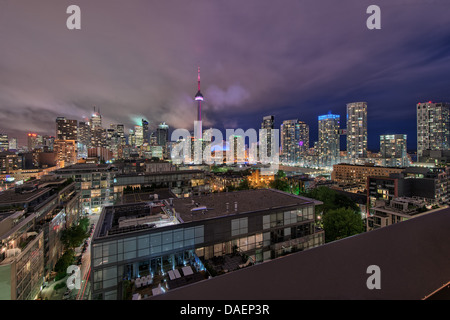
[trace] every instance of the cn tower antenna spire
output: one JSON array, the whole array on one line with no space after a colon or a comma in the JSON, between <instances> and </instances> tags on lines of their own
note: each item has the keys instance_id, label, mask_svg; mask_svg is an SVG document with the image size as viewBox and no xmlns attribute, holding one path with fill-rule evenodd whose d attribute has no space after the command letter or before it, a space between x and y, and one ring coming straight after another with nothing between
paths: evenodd
<instances>
[{"instance_id":1,"label":"cn tower antenna spire","mask_svg":"<svg viewBox=\"0 0 450 320\"><path fill-rule=\"evenodd\" d=\"M200 67L198 67L198 91L200 91Z\"/></svg>"},{"instance_id":2,"label":"cn tower antenna spire","mask_svg":"<svg viewBox=\"0 0 450 320\"><path fill-rule=\"evenodd\" d=\"M201 112L201 103L203 100L203 96L200 90L200 67L198 67L198 91L196 95L195 96L195 102L196 100L198 104L197 113L197 121L202 121Z\"/></svg>"}]
</instances>

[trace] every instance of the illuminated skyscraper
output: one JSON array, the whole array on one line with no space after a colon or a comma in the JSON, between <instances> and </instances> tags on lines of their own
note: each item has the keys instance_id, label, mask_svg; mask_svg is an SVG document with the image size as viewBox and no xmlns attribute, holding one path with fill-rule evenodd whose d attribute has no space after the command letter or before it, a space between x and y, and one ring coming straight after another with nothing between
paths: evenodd
<instances>
[{"instance_id":1,"label":"illuminated skyscraper","mask_svg":"<svg viewBox=\"0 0 450 320\"><path fill-rule=\"evenodd\" d=\"M160 146L166 146L169 140L169 126L164 122L163 122L159 124L156 131L157 143Z\"/></svg>"},{"instance_id":2,"label":"illuminated skyscraper","mask_svg":"<svg viewBox=\"0 0 450 320\"><path fill-rule=\"evenodd\" d=\"M367 158L367 102L355 102L353 103L347 103L347 156L351 163L355 162L357 158Z\"/></svg>"},{"instance_id":3,"label":"illuminated skyscraper","mask_svg":"<svg viewBox=\"0 0 450 320\"><path fill-rule=\"evenodd\" d=\"M271 134L273 129L274 129L274 115L270 115L268 116L263 117L263 121L261 124L261 129L265 129L268 131L262 131L260 144L265 144L267 149L266 148L267 156L271 158L271 151L272 139L271 141L272 136ZM261 151L262 153L262 149L260 149Z\"/></svg>"},{"instance_id":4,"label":"illuminated skyscraper","mask_svg":"<svg viewBox=\"0 0 450 320\"><path fill-rule=\"evenodd\" d=\"M16 138L13 137L9 139L9 149L12 150L17 150L18 147L17 142L17 138Z\"/></svg>"},{"instance_id":5,"label":"illuminated skyscraper","mask_svg":"<svg viewBox=\"0 0 450 320\"><path fill-rule=\"evenodd\" d=\"M90 121L91 137L91 148L100 147L105 147L106 145L106 132L105 128L102 127L102 118L100 112L95 112L95 106L94 108L94 112L91 117Z\"/></svg>"},{"instance_id":6,"label":"illuminated skyscraper","mask_svg":"<svg viewBox=\"0 0 450 320\"><path fill-rule=\"evenodd\" d=\"M380 153L383 160L383 166L402 167L407 166L409 163L407 155L407 135L403 134L395 134L391 135L380 135Z\"/></svg>"},{"instance_id":7,"label":"illuminated skyscraper","mask_svg":"<svg viewBox=\"0 0 450 320\"><path fill-rule=\"evenodd\" d=\"M89 123L89 122L80 121L78 124L78 143L79 143L89 148L91 143L91 129Z\"/></svg>"},{"instance_id":8,"label":"illuminated skyscraper","mask_svg":"<svg viewBox=\"0 0 450 320\"><path fill-rule=\"evenodd\" d=\"M423 103L417 103L417 154L420 159L424 150L450 150L450 103L434 103L430 101Z\"/></svg>"},{"instance_id":9,"label":"illuminated skyscraper","mask_svg":"<svg viewBox=\"0 0 450 320\"><path fill-rule=\"evenodd\" d=\"M319 158L319 162L321 165L330 166L339 162L340 152L340 116L332 114L330 112L326 115L322 115L318 117L318 146L317 144Z\"/></svg>"},{"instance_id":10,"label":"illuminated skyscraper","mask_svg":"<svg viewBox=\"0 0 450 320\"><path fill-rule=\"evenodd\" d=\"M122 124L111 124L109 128L114 129L115 134L116 134L119 141L119 145L124 146L126 143L126 141L124 133L124 125Z\"/></svg>"},{"instance_id":11,"label":"illuminated skyscraper","mask_svg":"<svg viewBox=\"0 0 450 320\"><path fill-rule=\"evenodd\" d=\"M9 148L8 134L0 133L0 152L3 151L7 151Z\"/></svg>"},{"instance_id":12,"label":"illuminated skyscraper","mask_svg":"<svg viewBox=\"0 0 450 320\"><path fill-rule=\"evenodd\" d=\"M77 161L77 149L75 140L54 140L54 148L55 158L56 164L60 167L66 167L76 163Z\"/></svg>"},{"instance_id":13,"label":"illuminated skyscraper","mask_svg":"<svg viewBox=\"0 0 450 320\"><path fill-rule=\"evenodd\" d=\"M138 147L143 145L144 141L143 131L143 127L138 125L136 125L134 126L135 142L135 146L137 146Z\"/></svg>"},{"instance_id":14,"label":"illuminated skyscraper","mask_svg":"<svg viewBox=\"0 0 450 320\"><path fill-rule=\"evenodd\" d=\"M295 163L300 161L302 156L308 152L309 146L309 126L304 122L296 119L294 120L287 120L283 121L280 131L281 131L281 155L282 161L291 163Z\"/></svg>"},{"instance_id":15,"label":"illuminated skyscraper","mask_svg":"<svg viewBox=\"0 0 450 320\"><path fill-rule=\"evenodd\" d=\"M94 106L94 111L92 115L90 120L90 124L92 128L101 127L102 127L102 119L101 115L99 111L96 112Z\"/></svg>"},{"instance_id":16,"label":"illuminated skyscraper","mask_svg":"<svg viewBox=\"0 0 450 320\"><path fill-rule=\"evenodd\" d=\"M78 121L76 120L71 120L67 119L64 117L57 117L56 120L56 137L55 135L56 140L78 140Z\"/></svg>"},{"instance_id":17,"label":"illuminated skyscraper","mask_svg":"<svg viewBox=\"0 0 450 320\"><path fill-rule=\"evenodd\" d=\"M27 143L28 147L28 151L32 151L37 148L39 147L39 143L38 136L36 133L28 133L28 138Z\"/></svg>"}]
</instances>

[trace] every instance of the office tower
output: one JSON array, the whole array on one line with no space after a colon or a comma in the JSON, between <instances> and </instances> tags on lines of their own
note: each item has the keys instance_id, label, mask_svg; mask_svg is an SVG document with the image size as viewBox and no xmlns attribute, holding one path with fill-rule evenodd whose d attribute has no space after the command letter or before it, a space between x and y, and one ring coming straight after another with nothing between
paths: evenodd
<instances>
[{"instance_id":1,"label":"office tower","mask_svg":"<svg viewBox=\"0 0 450 320\"><path fill-rule=\"evenodd\" d=\"M274 115L271 115L263 117L263 121L261 124L261 129L267 129L267 131L262 131L261 138L261 142L259 143L266 145L266 147L267 157L271 157L271 153L272 139L271 141L272 136L271 135L274 128Z\"/></svg>"},{"instance_id":2,"label":"office tower","mask_svg":"<svg viewBox=\"0 0 450 320\"><path fill-rule=\"evenodd\" d=\"M92 115L90 120L90 124L92 128L101 127L102 127L102 119L101 115L99 111L97 113L94 106L94 111Z\"/></svg>"},{"instance_id":3,"label":"office tower","mask_svg":"<svg viewBox=\"0 0 450 320\"><path fill-rule=\"evenodd\" d=\"M450 150L450 132L449 113L450 103L434 103L430 101L423 103L417 103L417 154L420 159L424 150Z\"/></svg>"},{"instance_id":4,"label":"office tower","mask_svg":"<svg viewBox=\"0 0 450 320\"><path fill-rule=\"evenodd\" d=\"M347 103L347 155L350 161L354 163L357 158L367 158L367 102L355 102L353 103Z\"/></svg>"},{"instance_id":5,"label":"office tower","mask_svg":"<svg viewBox=\"0 0 450 320\"><path fill-rule=\"evenodd\" d=\"M321 165L330 166L339 162L340 150L340 116L329 113L328 114L319 116L318 119L318 137L317 152L319 156L319 162Z\"/></svg>"},{"instance_id":6,"label":"office tower","mask_svg":"<svg viewBox=\"0 0 450 320\"><path fill-rule=\"evenodd\" d=\"M27 143L28 147L28 151L32 151L37 148L39 147L39 143L38 136L36 133L28 133L27 138L28 138Z\"/></svg>"},{"instance_id":7,"label":"office tower","mask_svg":"<svg viewBox=\"0 0 450 320\"><path fill-rule=\"evenodd\" d=\"M136 137L135 133L133 129L131 129L129 130L128 143L129 145L135 147L136 145Z\"/></svg>"},{"instance_id":8,"label":"office tower","mask_svg":"<svg viewBox=\"0 0 450 320\"><path fill-rule=\"evenodd\" d=\"M157 136L155 132L152 132L150 136L150 145L153 146L158 145L158 140Z\"/></svg>"},{"instance_id":9,"label":"office tower","mask_svg":"<svg viewBox=\"0 0 450 320\"><path fill-rule=\"evenodd\" d=\"M91 129L89 123L89 122L80 121L78 124L78 143L79 143L89 148L91 144Z\"/></svg>"},{"instance_id":10,"label":"office tower","mask_svg":"<svg viewBox=\"0 0 450 320\"><path fill-rule=\"evenodd\" d=\"M4 133L0 133L0 152L9 150L9 146L8 135Z\"/></svg>"},{"instance_id":11,"label":"office tower","mask_svg":"<svg viewBox=\"0 0 450 320\"><path fill-rule=\"evenodd\" d=\"M9 139L9 150L17 150L18 147L17 142L17 138L13 138L15 137Z\"/></svg>"},{"instance_id":12,"label":"office tower","mask_svg":"<svg viewBox=\"0 0 450 320\"><path fill-rule=\"evenodd\" d=\"M56 120L56 140L76 140L78 139L77 134L77 129L78 125L77 120L71 120L67 119L64 117L57 117Z\"/></svg>"},{"instance_id":13,"label":"office tower","mask_svg":"<svg viewBox=\"0 0 450 320\"><path fill-rule=\"evenodd\" d=\"M228 139L230 151L233 156L232 161L229 162L230 164L235 163L241 163L245 162L246 158L245 139L245 135L244 137L239 135L230 135Z\"/></svg>"},{"instance_id":14,"label":"office tower","mask_svg":"<svg viewBox=\"0 0 450 320\"><path fill-rule=\"evenodd\" d=\"M111 123L110 128L114 130L114 131L117 136L119 143L120 146L122 146L126 145L126 141L124 133L124 125L122 124L112 124Z\"/></svg>"},{"instance_id":15,"label":"office tower","mask_svg":"<svg viewBox=\"0 0 450 320\"><path fill-rule=\"evenodd\" d=\"M165 146L169 140L169 126L164 122L163 122L158 125L156 132L157 144L160 146Z\"/></svg>"},{"instance_id":16,"label":"office tower","mask_svg":"<svg viewBox=\"0 0 450 320\"><path fill-rule=\"evenodd\" d=\"M295 163L301 160L301 156L306 155L309 148L309 126L305 122L296 119L292 120L287 120L283 121L280 131L281 131L281 157L284 162Z\"/></svg>"},{"instance_id":17,"label":"office tower","mask_svg":"<svg viewBox=\"0 0 450 320\"><path fill-rule=\"evenodd\" d=\"M91 127L91 148L94 147L105 147L106 145L106 132L105 128L100 127L96 126L97 127Z\"/></svg>"},{"instance_id":18,"label":"office tower","mask_svg":"<svg viewBox=\"0 0 450 320\"><path fill-rule=\"evenodd\" d=\"M112 153L111 157L114 159L118 159L119 158L121 153L120 151L123 146L123 143L122 145L124 139L123 134L123 125L115 125L111 124L109 129L106 129L106 137L107 135L106 142L106 150L110 151ZM103 155L103 152L101 156L103 160L107 158ZM118 127L122 131L120 132L116 131ZM105 149L105 148L96 148L99 149ZM99 153L98 149L96 152Z\"/></svg>"},{"instance_id":19,"label":"office tower","mask_svg":"<svg viewBox=\"0 0 450 320\"><path fill-rule=\"evenodd\" d=\"M143 119L142 120L142 127L143 143L149 143L149 122L147 120Z\"/></svg>"},{"instance_id":20,"label":"office tower","mask_svg":"<svg viewBox=\"0 0 450 320\"><path fill-rule=\"evenodd\" d=\"M106 129L106 148L109 150L111 150L114 143L114 140L113 142L115 135L115 129L111 128L107 128L109 129Z\"/></svg>"},{"instance_id":21,"label":"office tower","mask_svg":"<svg viewBox=\"0 0 450 320\"><path fill-rule=\"evenodd\" d=\"M42 146L47 148L48 151L52 151L53 149L55 138L56 137L52 136L51 136L46 135L42 136Z\"/></svg>"},{"instance_id":22,"label":"office tower","mask_svg":"<svg viewBox=\"0 0 450 320\"><path fill-rule=\"evenodd\" d=\"M138 125L135 125L134 128L135 140L135 144L137 147L142 146L144 141L143 132L143 127Z\"/></svg>"},{"instance_id":23,"label":"office tower","mask_svg":"<svg viewBox=\"0 0 450 320\"><path fill-rule=\"evenodd\" d=\"M106 145L106 131L102 126L102 118L100 112L96 112L94 106L94 111L91 117L90 121L90 125L91 143L90 148L97 147L105 147Z\"/></svg>"}]
</instances>

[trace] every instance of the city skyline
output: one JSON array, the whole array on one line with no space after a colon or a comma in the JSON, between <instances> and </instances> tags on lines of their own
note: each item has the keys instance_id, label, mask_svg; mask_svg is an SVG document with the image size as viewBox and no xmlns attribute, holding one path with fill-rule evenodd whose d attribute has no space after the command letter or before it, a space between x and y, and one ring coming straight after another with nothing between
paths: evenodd
<instances>
[{"instance_id":1,"label":"city skyline","mask_svg":"<svg viewBox=\"0 0 450 320\"><path fill-rule=\"evenodd\" d=\"M81 0L76 3L81 7L82 25L81 30L70 31L65 28L67 3L30 3L7 1L2 10L1 26L4 31L4 52L0 61L0 69L3 76L0 83L1 131L19 139L19 144L25 144L26 133L54 134L54 121L59 116L80 120L90 117L94 106L100 108L106 128L112 123L123 123L128 130L145 118L154 129L158 123L165 122L172 128L190 128L197 116L195 100L197 68L202 67L203 93L202 115L205 127L228 128L259 128L263 116L274 115L277 129L284 120L298 119L310 125L310 142L318 141L317 117L331 111L345 119L347 102L366 101L368 106L368 150L379 150L379 136L385 134L408 134L408 149L416 149L416 104L424 101L447 102L450 98L445 71L449 61L447 39L450 27L445 17L445 1L435 1L431 4L414 1L393 4L386 1L377 1L382 13L382 29L369 31L366 26L368 1L342 1L338 7L330 1L315 3L299 3L288 1L281 6L271 2L250 1L232 2L220 4L200 1L194 6L180 2L149 4L143 1L135 1L130 4L97 1L93 3ZM201 11L202 19L191 19Z\"/></svg>"}]
</instances>

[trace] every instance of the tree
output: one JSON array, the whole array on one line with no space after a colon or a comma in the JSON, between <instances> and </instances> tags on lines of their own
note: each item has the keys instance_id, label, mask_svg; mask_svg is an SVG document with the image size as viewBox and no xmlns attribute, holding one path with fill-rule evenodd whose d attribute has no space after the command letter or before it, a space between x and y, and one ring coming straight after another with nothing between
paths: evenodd
<instances>
[{"instance_id":1,"label":"tree","mask_svg":"<svg viewBox=\"0 0 450 320\"><path fill-rule=\"evenodd\" d=\"M364 232L364 223L362 219L360 214L349 208L337 208L329 211L323 215L323 226L325 233L325 242L333 241L344 238Z\"/></svg>"},{"instance_id":2,"label":"tree","mask_svg":"<svg viewBox=\"0 0 450 320\"><path fill-rule=\"evenodd\" d=\"M89 218L85 217L80 220L79 225L82 230L86 232L88 232L89 226L90 226L90 222Z\"/></svg>"},{"instance_id":3,"label":"tree","mask_svg":"<svg viewBox=\"0 0 450 320\"><path fill-rule=\"evenodd\" d=\"M268 184L270 188L280 190L286 192L290 192L290 186L287 180L282 178L276 178Z\"/></svg>"},{"instance_id":4,"label":"tree","mask_svg":"<svg viewBox=\"0 0 450 320\"><path fill-rule=\"evenodd\" d=\"M244 179L243 179L240 183L237 188L237 190L247 190L252 189L252 188L247 178L246 178Z\"/></svg>"},{"instance_id":5,"label":"tree","mask_svg":"<svg viewBox=\"0 0 450 320\"><path fill-rule=\"evenodd\" d=\"M84 223L85 225L84 221L83 224L78 224L77 226L73 226L68 229L63 230L61 233L61 241L65 247L65 248L69 249L73 249L81 245L85 239L89 236L87 228L85 230Z\"/></svg>"},{"instance_id":6,"label":"tree","mask_svg":"<svg viewBox=\"0 0 450 320\"><path fill-rule=\"evenodd\" d=\"M269 186L270 188L280 190L286 192L290 192L291 190L289 183L286 178L286 175L284 171L282 170L280 170L275 174L274 179L274 180L269 183Z\"/></svg>"},{"instance_id":7,"label":"tree","mask_svg":"<svg viewBox=\"0 0 450 320\"><path fill-rule=\"evenodd\" d=\"M359 212L360 210L356 203L346 196L334 190L324 186L320 186L301 194L306 197L315 199L323 202L323 205L317 206L316 212L323 212L324 215L331 210L342 208L348 208L355 212Z\"/></svg>"},{"instance_id":8,"label":"tree","mask_svg":"<svg viewBox=\"0 0 450 320\"><path fill-rule=\"evenodd\" d=\"M57 273L60 274L66 275L67 269L73 262L75 254L74 250L70 249L64 253L56 263L54 268Z\"/></svg>"}]
</instances>

